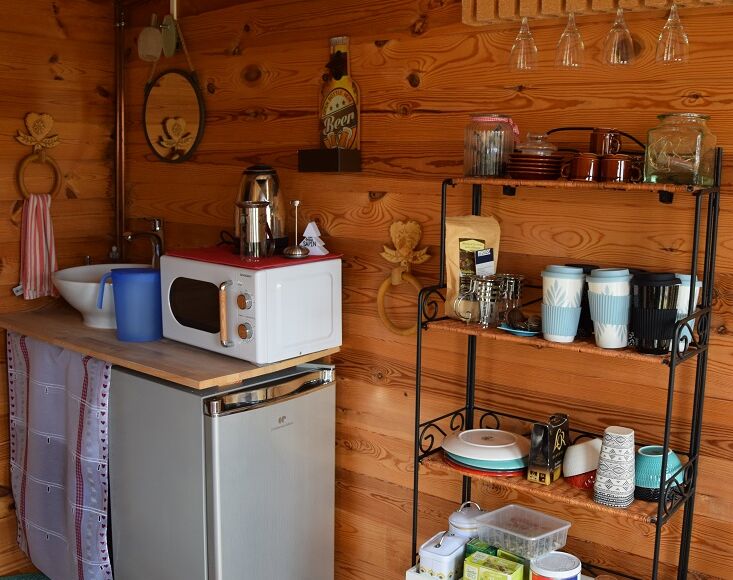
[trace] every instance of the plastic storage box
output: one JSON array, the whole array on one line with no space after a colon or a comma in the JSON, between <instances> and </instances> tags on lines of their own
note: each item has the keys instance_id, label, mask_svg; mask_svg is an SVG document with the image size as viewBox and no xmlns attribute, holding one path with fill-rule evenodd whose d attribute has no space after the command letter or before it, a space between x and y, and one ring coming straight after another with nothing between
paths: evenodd
<instances>
[{"instance_id":1,"label":"plastic storage box","mask_svg":"<svg viewBox=\"0 0 733 580\"><path fill-rule=\"evenodd\" d=\"M479 538L489 544L529 559L535 558L551 551L561 549L565 544L571 523L522 506L511 504L504 507L476 518L479 525Z\"/></svg>"}]
</instances>

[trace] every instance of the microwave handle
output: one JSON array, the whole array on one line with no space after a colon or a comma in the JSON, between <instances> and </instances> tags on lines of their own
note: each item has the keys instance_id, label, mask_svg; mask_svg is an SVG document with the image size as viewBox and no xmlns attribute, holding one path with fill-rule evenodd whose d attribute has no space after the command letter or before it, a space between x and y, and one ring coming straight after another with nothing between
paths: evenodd
<instances>
[{"instance_id":1,"label":"microwave handle","mask_svg":"<svg viewBox=\"0 0 733 580\"><path fill-rule=\"evenodd\" d=\"M220 333L220 342L223 347L230 347L234 346L233 341L230 341L228 337L228 326L227 324L228 320L227 303L227 287L232 285L232 281L224 281L219 286L219 311Z\"/></svg>"}]
</instances>

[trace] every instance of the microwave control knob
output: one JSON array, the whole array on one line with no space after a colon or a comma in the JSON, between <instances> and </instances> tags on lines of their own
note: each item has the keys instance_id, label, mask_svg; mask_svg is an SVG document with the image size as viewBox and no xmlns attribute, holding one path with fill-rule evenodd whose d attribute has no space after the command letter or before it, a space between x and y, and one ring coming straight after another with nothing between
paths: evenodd
<instances>
[{"instance_id":1,"label":"microwave control knob","mask_svg":"<svg viewBox=\"0 0 733 580\"><path fill-rule=\"evenodd\" d=\"M238 333L239 337L243 340L248 340L252 338L253 334L253 329L250 323L245 323L238 326Z\"/></svg>"},{"instance_id":2,"label":"microwave control knob","mask_svg":"<svg viewBox=\"0 0 733 580\"><path fill-rule=\"evenodd\" d=\"M237 305L240 310L247 310L252 308L252 299L250 295L246 293L237 295Z\"/></svg>"}]
</instances>

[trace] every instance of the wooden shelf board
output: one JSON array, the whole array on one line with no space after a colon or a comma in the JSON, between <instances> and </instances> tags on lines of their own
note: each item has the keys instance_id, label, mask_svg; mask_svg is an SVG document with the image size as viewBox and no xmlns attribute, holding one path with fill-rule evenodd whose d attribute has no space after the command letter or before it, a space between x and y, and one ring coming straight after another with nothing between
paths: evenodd
<instances>
[{"instance_id":1,"label":"wooden shelf board","mask_svg":"<svg viewBox=\"0 0 733 580\"><path fill-rule=\"evenodd\" d=\"M591 190L610 190L636 192L651 192L655 193L662 191L673 193L691 193L697 190L704 189L702 186L680 185L673 184L600 182L570 181L565 179L551 180L529 180L505 178L485 178L459 177L450 179L455 184L473 184L495 186L549 188Z\"/></svg>"},{"instance_id":2,"label":"wooden shelf board","mask_svg":"<svg viewBox=\"0 0 733 580\"><path fill-rule=\"evenodd\" d=\"M35 311L0 314L0 328L24 334L70 350L95 357L114 365L120 366L195 389L204 389L234 384L300 364L311 362L338 352L339 348L328 349L270 364L259 366L245 361L167 339L149 342L122 342L117 340L115 331L96 329L83 325L81 315L62 301L58 300L49 306Z\"/></svg>"},{"instance_id":3,"label":"wooden shelf board","mask_svg":"<svg viewBox=\"0 0 733 580\"><path fill-rule=\"evenodd\" d=\"M540 336L524 337L511 334L505 331L494 328L482 328L475 324L469 324L456 320L440 320L428 324L428 330L432 329L469 335L473 335L492 340L521 344L540 349L544 348L584 353L613 358L638 361L655 364L664 364L669 358L664 355L653 355L640 353L630 348L620 349L604 349L597 346L591 340L583 339L577 339L571 343L560 343L547 341Z\"/></svg>"},{"instance_id":4,"label":"wooden shelf board","mask_svg":"<svg viewBox=\"0 0 733 580\"><path fill-rule=\"evenodd\" d=\"M625 509L614 508L596 503L593 499L593 490L580 490L572 486L563 479L558 480L550 485L543 485L531 482L524 477L494 477L486 475L477 475L474 469L464 469L454 464L447 464L441 451L423 460L422 465L427 468L450 472L468 476L502 490L510 490L531 495L550 502L576 506L592 511L622 516L631 520L653 525L657 512L657 503L634 500L630 507Z\"/></svg>"}]
</instances>

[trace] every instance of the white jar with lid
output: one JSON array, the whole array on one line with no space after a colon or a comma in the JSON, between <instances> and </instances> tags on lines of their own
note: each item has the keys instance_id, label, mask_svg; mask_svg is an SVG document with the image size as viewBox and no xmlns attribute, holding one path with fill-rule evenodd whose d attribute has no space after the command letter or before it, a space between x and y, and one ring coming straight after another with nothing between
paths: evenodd
<instances>
[{"instance_id":1,"label":"white jar with lid","mask_svg":"<svg viewBox=\"0 0 733 580\"><path fill-rule=\"evenodd\" d=\"M486 513L481 508L476 502L468 501L462 504L457 511L453 512L449 517L449 531L454 534L468 539L478 536L479 522L475 521L477 517Z\"/></svg>"}]
</instances>

